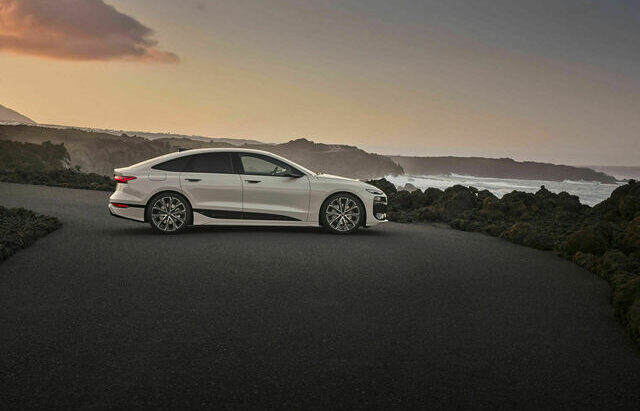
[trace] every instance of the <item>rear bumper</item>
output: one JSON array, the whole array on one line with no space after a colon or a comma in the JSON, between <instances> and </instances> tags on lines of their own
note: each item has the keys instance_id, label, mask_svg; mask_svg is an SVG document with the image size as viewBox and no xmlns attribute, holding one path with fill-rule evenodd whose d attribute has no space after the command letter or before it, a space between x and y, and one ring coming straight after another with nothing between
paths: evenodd
<instances>
[{"instance_id":1,"label":"rear bumper","mask_svg":"<svg viewBox=\"0 0 640 411\"><path fill-rule=\"evenodd\" d=\"M115 206L114 204L110 203L108 207L110 214L115 217L124 218L140 222L144 222L145 218L144 219L145 210L144 206L132 204L125 204L117 203L121 206Z\"/></svg>"}]
</instances>

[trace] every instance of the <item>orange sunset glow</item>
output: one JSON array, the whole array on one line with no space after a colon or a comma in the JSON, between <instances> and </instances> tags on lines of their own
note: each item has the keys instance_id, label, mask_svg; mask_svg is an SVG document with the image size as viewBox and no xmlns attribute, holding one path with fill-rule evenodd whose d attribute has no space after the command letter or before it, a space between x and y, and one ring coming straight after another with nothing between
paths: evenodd
<instances>
[{"instance_id":1,"label":"orange sunset glow","mask_svg":"<svg viewBox=\"0 0 640 411\"><path fill-rule=\"evenodd\" d=\"M486 156L580 164L610 164L637 165L640 155L640 96L637 7L616 2L606 9L565 2L428 2L419 1L385 2L353 1L305 2L281 0L257 2L106 0L23 1L0 0L0 104L13 108L40 123L189 134L279 142L301 137L321 142L347 144L386 154Z\"/></svg>"}]
</instances>

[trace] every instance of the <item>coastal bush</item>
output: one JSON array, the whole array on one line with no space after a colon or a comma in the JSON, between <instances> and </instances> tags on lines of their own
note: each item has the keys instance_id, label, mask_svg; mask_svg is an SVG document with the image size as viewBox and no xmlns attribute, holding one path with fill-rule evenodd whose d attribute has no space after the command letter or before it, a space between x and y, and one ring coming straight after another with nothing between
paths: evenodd
<instances>
[{"instance_id":1,"label":"coastal bush","mask_svg":"<svg viewBox=\"0 0 640 411\"><path fill-rule=\"evenodd\" d=\"M0 140L0 182L6 182L55 186L96 190L113 191L116 184L108 177L93 173L82 173L78 167L70 169L70 158L64 144L56 144L46 141L41 144L37 144Z\"/></svg>"},{"instance_id":2,"label":"coastal bush","mask_svg":"<svg viewBox=\"0 0 640 411\"><path fill-rule=\"evenodd\" d=\"M36 144L12 141L0 140L0 170L20 170L39 171L63 168L70 163L69 155L63 144L54 144L47 140L41 144Z\"/></svg>"},{"instance_id":3,"label":"coastal bush","mask_svg":"<svg viewBox=\"0 0 640 411\"><path fill-rule=\"evenodd\" d=\"M0 170L0 182L30 184L85 189L105 191L114 191L116 184L111 178L93 173L82 173L75 170L67 169L57 169L59 170L36 171L27 171L23 170L17 171L10 171Z\"/></svg>"},{"instance_id":4,"label":"coastal bush","mask_svg":"<svg viewBox=\"0 0 640 411\"><path fill-rule=\"evenodd\" d=\"M604 235L603 235L594 227L584 227L568 235L567 240L562 243L560 250L565 254L569 256L573 256L578 252L588 253L590 254L601 255L608 249L608 243Z\"/></svg>"},{"instance_id":5,"label":"coastal bush","mask_svg":"<svg viewBox=\"0 0 640 411\"><path fill-rule=\"evenodd\" d=\"M613 191L610 197L593 207L581 204L578 197L564 192L557 194L551 192L543 186L535 193L514 191L499 198L487 191L458 185L442 190L431 188L411 192L399 190L385 179L368 181L388 194L389 205L388 220L400 222L443 222L456 229L481 232L506 239L515 243L543 250L553 251L607 280L612 288L611 299L615 314L625 326L630 336L640 345L640 183L633 180Z\"/></svg>"},{"instance_id":6,"label":"coastal bush","mask_svg":"<svg viewBox=\"0 0 640 411\"><path fill-rule=\"evenodd\" d=\"M61 224L57 218L37 214L32 211L22 208L14 208L10 209L0 206L0 261L4 260L21 248L25 248L34 242L39 238L44 236L60 227Z\"/></svg>"}]
</instances>

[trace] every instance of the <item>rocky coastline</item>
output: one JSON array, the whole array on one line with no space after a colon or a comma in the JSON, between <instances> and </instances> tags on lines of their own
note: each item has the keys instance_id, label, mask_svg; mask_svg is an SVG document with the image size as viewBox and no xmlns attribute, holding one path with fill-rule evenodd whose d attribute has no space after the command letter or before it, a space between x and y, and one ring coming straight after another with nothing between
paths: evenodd
<instances>
[{"instance_id":1,"label":"rocky coastline","mask_svg":"<svg viewBox=\"0 0 640 411\"><path fill-rule=\"evenodd\" d=\"M633 180L615 190L610 197L593 207L581 204L578 197L564 192L552 193L543 186L535 194L515 191L498 198L488 191L458 185L442 190L434 188L409 190L399 190L386 179L368 181L384 191L389 199L388 220L405 223L418 222L441 222L459 230L479 232L499 237L518 244L552 252L570 260L607 280L611 284L614 313L625 326L630 337L640 346L640 183Z\"/></svg>"}]
</instances>

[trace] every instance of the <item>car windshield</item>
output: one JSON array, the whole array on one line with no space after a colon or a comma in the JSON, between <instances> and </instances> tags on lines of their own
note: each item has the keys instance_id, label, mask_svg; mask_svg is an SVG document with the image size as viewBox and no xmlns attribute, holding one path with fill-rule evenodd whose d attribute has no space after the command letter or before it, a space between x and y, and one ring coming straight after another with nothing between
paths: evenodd
<instances>
[{"instance_id":1,"label":"car windshield","mask_svg":"<svg viewBox=\"0 0 640 411\"><path fill-rule=\"evenodd\" d=\"M317 173L292 161L288 159L277 156L276 156L272 154L276 159L280 159L283 160L290 165L299 170L303 172L312 176L318 175L317 174Z\"/></svg>"}]
</instances>

